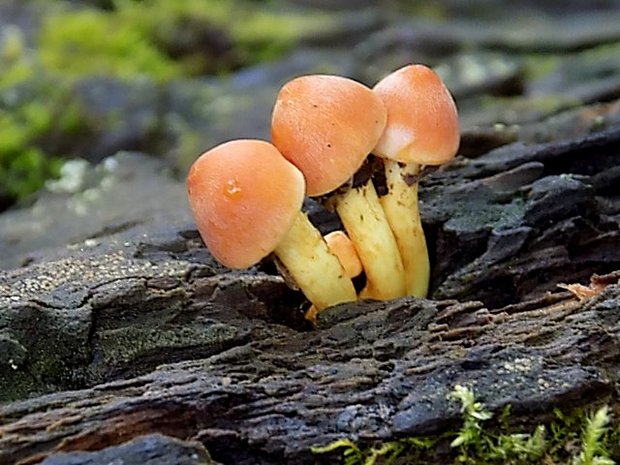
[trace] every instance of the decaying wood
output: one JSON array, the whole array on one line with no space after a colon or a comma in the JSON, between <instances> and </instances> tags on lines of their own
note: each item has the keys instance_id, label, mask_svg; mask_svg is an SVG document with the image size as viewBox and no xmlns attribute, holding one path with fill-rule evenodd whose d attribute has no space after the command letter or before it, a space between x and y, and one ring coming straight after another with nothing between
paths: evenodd
<instances>
[{"instance_id":1,"label":"decaying wood","mask_svg":"<svg viewBox=\"0 0 620 465\"><path fill-rule=\"evenodd\" d=\"M464 159L424 179L421 199L434 264L433 285L435 300L405 299L344 305L323 313L316 331L303 321L303 299L274 274L268 263L248 272L230 272L214 263L194 230L162 225L152 237L133 229L103 240L95 246L72 251L4 273L0 282L1 395L8 402L0 406L0 463L74 463L84 460L107 464L115 455L128 463L144 462L145 444L156 444L164 458L168 439L139 442L138 437L156 434L204 445L214 459L222 463L302 464L315 462L309 447L345 437L365 442L438 432L456 424L459 407L446 398L456 384L468 385L495 412L510 403L515 421L534 422L556 406L564 408L607 402L616 405L620 352L620 287L617 274L595 280L596 291L580 300L556 284L587 284L590 276L620 270L618 172L620 125L595 133L538 145L512 144L471 159ZM332 221L324 211L312 211L317 223ZM193 450L195 443L175 442L184 450ZM90 455L62 455L72 451L96 451ZM194 463L209 463L201 452Z\"/></svg>"},{"instance_id":2,"label":"decaying wood","mask_svg":"<svg viewBox=\"0 0 620 465\"><path fill-rule=\"evenodd\" d=\"M620 285L612 284L591 298L579 301L569 293L550 294L537 300L490 311L479 302L433 301L406 299L385 303L363 303L325 312L318 331L301 333L282 327L269 327L259 322L246 322L254 334L244 342L209 357L162 366L147 375L103 384L84 390L63 392L0 406L0 463L36 463L51 453L104 449L146 434L161 433L178 438L196 440L205 445L215 459L224 463L314 463L308 447L344 437L367 441L433 433L455 425L459 406L448 400L448 392L457 384L467 385L495 412L510 403L513 419L527 418L528 423L547 413L552 406L566 407L613 401L620 376ZM44 463L68 463L59 459Z\"/></svg>"}]
</instances>

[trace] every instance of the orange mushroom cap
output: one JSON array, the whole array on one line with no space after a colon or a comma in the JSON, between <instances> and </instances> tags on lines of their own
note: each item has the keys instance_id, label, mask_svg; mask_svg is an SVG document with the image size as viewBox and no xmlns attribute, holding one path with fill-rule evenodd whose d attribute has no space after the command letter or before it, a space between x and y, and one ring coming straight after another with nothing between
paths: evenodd
<instances>
[{"instance_id":1,"label":"orange mushroom cap","mask_svg":"<svg viewBox=\"0 0 620 465\"><path fill-rule=\"evenodd\" d=\"M284 158L273 145L265 141L244 139L231 141L215 147L201 155L193 164L188 174L187 183L189 202L200 233L209 250L218 261L231 268L245 268L254 264L273 251L289 231L296 215L300 213L304 195L305 185L302 173Z\"/></svg>"},{"instance_id":2,"label":"orange mushroom cap","mask_svg":"<svg viewBox=\"0 0 620 465\"><path fill-rule=\"evenodd\" d=\"M344 77L327 75L309 75L296 78L284 85L279 93L273 110L271 131L272 141L282 154L302 171L306 179L307 194L311 196L326 194L342 185L353 176L377 142L385 126L387 113L381 99L367 87L360 83Z\"/></svg>"},{"instance_id":3,"label":"orange mushroom cap","mask_svg":"<svg viewBox=\"0 0 620 465\"><path fill-rule=\"evenodd\" d=\"M460 138L457 108L451 95L438 75L431 69L423 65L409 65L395 71L376 84L373 90L383 100L388 112L387 123L384 132L373 151L376 155L405 163L415 163L425 165L437 165L445 163L454 157L458 149Z\"/></svg>"}]
</instances>

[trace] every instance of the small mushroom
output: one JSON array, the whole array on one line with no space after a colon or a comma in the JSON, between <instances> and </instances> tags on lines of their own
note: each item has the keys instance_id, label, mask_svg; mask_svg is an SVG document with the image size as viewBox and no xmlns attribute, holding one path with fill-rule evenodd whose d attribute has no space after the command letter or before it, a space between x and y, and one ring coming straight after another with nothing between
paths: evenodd
<instances>
[{"instance_id":1,"label":"small mushroom","mask_svg":"<svg viewBox=\"0 0 620 465\"><path fill-rule=\"evenodd\" d=\"M363 270L363 266L354 245L344 231L336 230L325 235L324 238L331 252L337 256L348 277L354 278L360 275ZM316 324L316 320L318 312L316 306L311 306L305 314L305 318L313 324Z\"/></svg>"},{"instance_id":2,"label":"small mushroom","mask_svg":"<svg viewBox=\"0 0 620 465\"><path fill-rule=\"evenodd\" d=\"M363 266L354 245L345 232L338 230L326 234L324 238L331 252L337 256L347 275L351 278L359 276L363 270Z\"/></svg>"},{"instance_id":3,"label":"small mushroom","mask_svg":"<svg viewBox=\"0 0 620 465\"><path fill-rule=\"evenodd\" d=\"M438 165L448 162L456 155L460 139L457 109L453 98L438 75L425 65L409 65L395 71L376 84L373 90L384 101L388 114L386 127L372 153L384 159L385 172L388 193L381 198L381 203L397 241L405 270L408 295L423 297L427 295L430 276L428 252L418 208L418 181L407 182L419 174L422 165Z\"/></svg>"},{"instance_id":4,"label":"small mushroom","mask_svg":"<svg viewBox=\"0 0 620 465\"><path fill-rule=\"evenodd\" d=\"M193 164L188 174L187 183L189 202L200 233L206 245L215 258L225 266L239 269L251 266L273 252L285 268L288 275L316 308L320 310L339 303L356 300L356 294L353 284L335 255L331 253L321 235L301 210L305 189L305 183L302 173L284 158L272 144L259 140L244 139L231 141L217 146L201 155Z\"/></svg>"},{"instance_id":5,"label":"small mushroom","mask_svg":"<svg viewBox=\"0 0 620 465\"><path fill-rule=\"evenodd\" d=\"M331 201L356 249L365 270L371 297L381 299L399 297L405 294L404 270L395 239L372 183L367 182L360 186L345 188L377 142L383 131L386 120L386 110L380 98L363 84L344 77L327 75L309 75L296 78L284 85L279 93L273 110L271 133L273 142L283 155L301 170L306 178L308 196L320 196L330 193Z\"/></svg>"}]
</instances>

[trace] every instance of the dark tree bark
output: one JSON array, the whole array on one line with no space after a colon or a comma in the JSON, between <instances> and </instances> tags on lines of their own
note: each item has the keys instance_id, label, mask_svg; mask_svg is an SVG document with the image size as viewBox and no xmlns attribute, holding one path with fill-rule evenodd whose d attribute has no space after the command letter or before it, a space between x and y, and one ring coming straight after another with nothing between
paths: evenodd
<instances>
[{"instance_id":1,"label":"dark tree bark","mask_svg":"<svg viewBox=\"0 0 620 465\"><path fill-rule=\"evenodd\" d=\"M532 423L545 417L553 407L567 408L615 401L620 374L620 288L617 275L600 279L595 296L579 301L566 291L536 300L491 311L480 303L436 302L412 299L378 303L361 303L327 311L317 331L303 333L246 319L235 328L252 334L247 340L211 356L162 366L146 375L111 382L83 390L61 392L0 406L0 463L34 463L57 452L103 450L106 457L124 457L125 463L140 463L146 452L126 456L127 448L111 447L153 432L201 442L221 463L314 463L309 447L345 437L363 441L387 440L405 436L436 433L456 425L460 406L448 400L448 393L458 384L469 386L493 412L511 404L512 421ZM202 309L206 319L226 310L212 303L210 311ZM73 463L69 454L44 463Z\"/></svg>"}]
</instances>

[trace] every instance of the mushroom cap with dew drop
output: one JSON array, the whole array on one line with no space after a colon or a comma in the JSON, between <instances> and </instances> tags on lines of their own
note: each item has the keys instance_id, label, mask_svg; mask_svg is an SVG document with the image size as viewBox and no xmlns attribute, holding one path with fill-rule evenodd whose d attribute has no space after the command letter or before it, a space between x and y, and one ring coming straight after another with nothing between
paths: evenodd
<instances>
[{"instance_id":1,"label":"mushroom cap with dew drop","mask_svg":"<svg viewBox=\"0 0 620 465\"><path fill-rule=\"evenodd\" d=\"M244 139L223 143L202 154L193 164L187 177L187 186L190 205L200 233L209 250L218 261L229 268L246 268L256 263L272 252L289 231L301 209L305 190L305 183L302 173L282 156L272 144L260 140Z\"/></svg>"},{"instance_id":2,"label":"mushroom cap with dew drop","mask_svg":"<svg viewBox=\"0 0 620 465\"><path fill-rule=\"evenodd\" d=\"M387 113L380 97L363 84L344 77L328 75L308 75L293 79L284 85L279 93L273 110L271 131L272 141L282 154L303 172L306 179L308 196L317 196L331 192L348 181L359 168L378 140L385 126Z\"/></svg>"},{"instance_id":3,"label":"mushroom cap with dew drop","mask_svg":"<svg viewBox=\"0 0 620 465\"><path fill-rule=\"evenodd\" d=\"M373 89L383 101L388 111L387 123L383 134L373 151L376 155L404 163L416 163L422 165L439 165L445 163L454 157L458 149L460 139L458 115L454 100L438 75L431 69L423 65L416 64L406 66L392 73L379 82Z\"/></svg>"}]
</instances>

